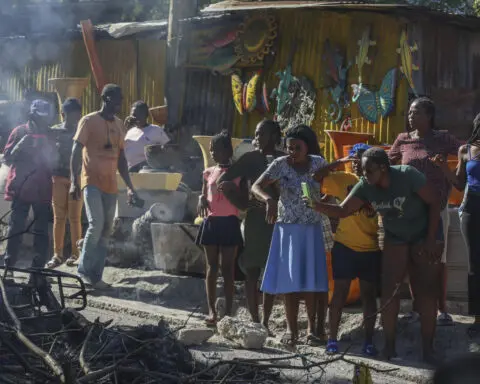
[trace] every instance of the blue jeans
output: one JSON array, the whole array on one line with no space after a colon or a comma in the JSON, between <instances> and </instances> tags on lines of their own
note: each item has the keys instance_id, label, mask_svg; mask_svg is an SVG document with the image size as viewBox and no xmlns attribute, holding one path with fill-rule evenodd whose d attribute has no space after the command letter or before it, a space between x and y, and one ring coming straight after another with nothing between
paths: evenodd
<instances>
[{"instance_id":1,"label":"blue jeans","mask_svg":"<svg viewBox=\"0 0 480 384\"><path fill-rule=\"evenodd\" d=\"M108 250L108 242L111 232L114 218L117 199L117 194L111 194L105 193L94 186L88 185L83 189L84 197L84 202L89 224L84 240L78 268L78 272L90 279L92 283L96 283L100 281L102 277Z\"/></svg>"},{"instance_id":2,"label":"blue jeans","mask_svg":"<svg viewBox=\"0 0 480 384\"><path fill-rule=\"evenodd\" d=\"M19 199L15 199L11 205L11 212L8 230L8 236L5 258L5 266L15 267L22 242L22 234L26 232L26 221L31 207L33 209L34 217L34 222L29 232L34 234L34 247L35 255L32 263L32 267L37 268L44 268L46 262L47 262L49 246L49 238L48 227L51 216L50 203L32 203L23 201Z\"/></svg>"}]
</instances>

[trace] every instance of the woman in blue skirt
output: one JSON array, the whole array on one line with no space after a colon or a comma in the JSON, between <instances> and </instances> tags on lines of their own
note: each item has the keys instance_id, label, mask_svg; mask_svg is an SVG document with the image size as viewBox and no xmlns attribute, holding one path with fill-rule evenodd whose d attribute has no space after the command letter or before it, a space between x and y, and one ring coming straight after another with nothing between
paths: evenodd
<instances>
[{"instance_id":1,"label":"woman in blue skirt","mask_svg":"<svg viewBox=\"0 0 480 384\"><path fill-rule=\"evenodd\" d=\"M274 295L284 294L287 323L287 331L282 339L282 343L294 345L298 338L298 311L300 297L305 300L308 318L307 342L320 342L315 334L316 305L320 295L320 306L325 308L328 290L328 279L325 250L331 248L333 241L329 219L305 206L302 201L302 182L308 183L315 198L320 189L310 175L328 164L321 155L316 135L311 128L302 125L286 131L286 148L288 156L278 157L253 185L252 192L267 205L267 221L275 225L268 258L261 288L263 292ZM278 201L266 191L271 184L276 184L281 194Z\"/></svg>"}]
</instances>

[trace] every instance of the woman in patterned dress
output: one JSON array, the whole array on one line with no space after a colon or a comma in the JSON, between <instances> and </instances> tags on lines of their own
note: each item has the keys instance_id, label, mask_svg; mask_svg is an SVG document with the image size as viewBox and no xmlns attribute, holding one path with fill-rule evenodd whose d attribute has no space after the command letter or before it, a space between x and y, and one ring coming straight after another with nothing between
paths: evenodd
<instances>
[{"instance_id":1,"label":"woman in patterned dress","mask_svg":"<svg viewBox=\"0 0 480 384\"><path fill-rule=\"evenodd\" d=\"M304 205L302 199L302 183L308 183L314 197L320 188L310 176L317 170L328 164L321 155L316 135L311 128L302 125L286 131L286 149L288 155L276 159L253 185L252 190L257 197L266 203L267 211L266 219L270 223L275 224L269 254L261 287L262 291L273 295L284 294L287 323L287 331L281 342L293 346L298 338L298 312L300 297L305 300L308 318L307 342L320 342L315 334L315 325L317 302L320 296L320 307L324 308L328 295L328 278L326 260L326 249L331 249L333 241L329 218L312 210ZM276 183L279 188L280 196L278 201L268 192L268 187Z\"/></svg>"}]
</instances>

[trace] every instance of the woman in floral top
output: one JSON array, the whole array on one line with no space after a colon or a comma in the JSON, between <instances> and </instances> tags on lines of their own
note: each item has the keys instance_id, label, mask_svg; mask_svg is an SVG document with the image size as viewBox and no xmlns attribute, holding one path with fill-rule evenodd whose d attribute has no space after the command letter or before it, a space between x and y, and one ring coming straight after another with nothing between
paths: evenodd
<instances>
[{"instance_id":1,"label":"woman in floral top","mask_svg":"<svg viewBox=\"0 0 480 384\"><path fill-rule=\"evenodd\" d=\"M251 191L267 205L267 221L275 225L261 290L270 294L284 294L287 323L287 331L281 341L286 344L294 344L298 337L298 308L300 297L304 298L307 309L308 319L307 342L318 342L315 332L316 305L320 295L320 307L324 309L328 291L328 278L326 262L326 250L332 249L333 239L329 219L324 215L316 212L305 206L302 200L302 182L308 183L314 196L320 188L310 176L318 169L324 167L327 163L321 155L315 133L308 126L299 126L286 131L286 148L288 155L276 159L254 184ZM275 183L279 186L280 196L278 201L267 192L267 187Z\"/></svg>"}]
</instances>

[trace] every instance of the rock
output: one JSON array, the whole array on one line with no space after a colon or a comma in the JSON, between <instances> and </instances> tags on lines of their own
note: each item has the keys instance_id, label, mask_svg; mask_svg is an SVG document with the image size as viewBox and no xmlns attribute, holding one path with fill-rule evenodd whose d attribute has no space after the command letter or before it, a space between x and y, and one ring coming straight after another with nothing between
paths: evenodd
<instances>
[{"instance_id":1,"label":"rock","mask_svg":"<svg viewBox=\"0 0 480 384\"><path fill-rule=\"evenodd\" d=\"M247 349L260 349L263 347L268 336L268 332L262 325L248 321L230 317L227 316L217 323L217 328L221 336L227 339L235 342Z\"/></svg>"},{"instance_id":2,"label":"rock","mask_svg":"<svg viewBox=\"0 0 480 384\"><path fill-rule=\"evenodd\" d=\"M179 191L157 190L137 190L139 197L145 200L143 208L129 206L127 203L127 194L125 190L119 190L115 217L127 217L136 219L144 214L154 206L154 216L158 221L165 222L179 222L183 220L186 211L187 197L187 193Z\"/></svg>"},{"instance_id":3,"label":"rock","mask_svg":"<svg viewBox=\"0 0 480 384\"><path fill-rule=\"evenodd\" d=\"M203 250L195 244L195 240L198 230L197 226L184 223L179 224L163 223L151 223L151 232L153 247L153 251L155 268L174 274L182 273L198 275L204 275L205 271L205 258Z\"/></svg>"},{"instance_id":4,"label":"rock","mask_svg":"<svg viewBox=\"0 0 480 384\"><path fill-rule=\"evenodd\" d=\"M224 317L225 315L226 310L225 299L224 297L218 297L216 301L215 307L218 315L220 317ZM232 304L232 315L236 314L240 306L240 304L238 301L234 300Z\"/></svg>"},{"instance_id":5,"label":"rock","mask_svg":"<svg viewBox=\"0 0 480 384\"><path fill-rule=\"evenodd\" d=\"M209 328L187 328L179 331L178 340L184 344L184 345L189 346L201 345L209 339L214 335L214 330Z\"/></svg>"}]
</instances>

